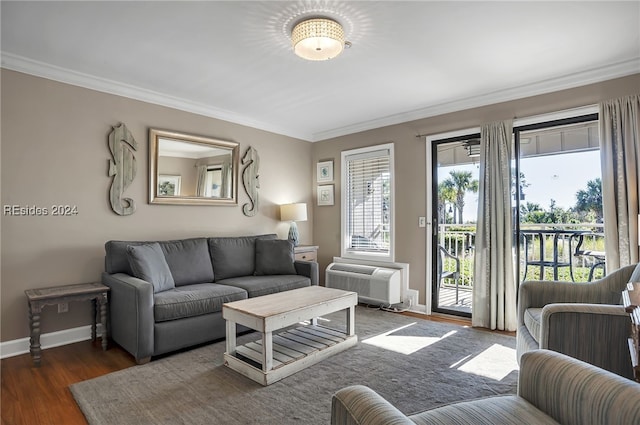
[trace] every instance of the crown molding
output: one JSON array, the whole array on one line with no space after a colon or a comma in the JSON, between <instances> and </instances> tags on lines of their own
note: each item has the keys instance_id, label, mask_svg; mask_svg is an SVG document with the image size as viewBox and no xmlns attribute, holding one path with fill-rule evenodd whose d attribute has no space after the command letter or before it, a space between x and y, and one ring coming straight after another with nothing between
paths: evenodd
<instances>
[{"instance_id":1,"label":"crown molding","mask_svg":"<svg viewBox=\"0 0 640 425\"><path fill-rule=\"evenodd\" d=\"M0 67L11 70L81 87L145 102L226 121L273 133L280 134L310 142L313 135L283 128L251 119L232 112L216 108L206 104L200 103L131 85L103 78L34 60L2 51L1 56Z\"/></svg>"},{"instance_id":2,"label":"crown molding","mask_svg":"<svg viewBox=\"0 0 640 425\"><path fill-rule=\"evenodd\" d=\"M620 62L610 65L538 82L448 102L368 121L313 134L312 142L319 141L383 127L431 117L453 112L539 95L605 81L639 73L640 69L640 57Z\"/></svg>"},{"instance_id":3,"label":"crown molding","mask_svg":"<svg viewBox=\"0 0 640 425\"><path fill-rule=\"evenodd\" d=\"M342 127L315 133L302 132L250 119L244 116L208 105L99 77L44 63L6 52L0 52L1 58L0 67L52 80L184 111L226 121L237 124L310 142L315 142L383 127L431 117L472 108L539 95L627 76L640 72L640 57L597 68L543 81L434 105L419 109L365 121Z\"/></svg>"}]
</instances>

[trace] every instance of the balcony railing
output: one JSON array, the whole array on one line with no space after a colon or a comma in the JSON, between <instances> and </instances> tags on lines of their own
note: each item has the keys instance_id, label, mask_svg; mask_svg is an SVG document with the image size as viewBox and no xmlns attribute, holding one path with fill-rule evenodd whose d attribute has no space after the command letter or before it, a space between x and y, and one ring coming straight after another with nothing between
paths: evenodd
<instances>
[{"instance_id":1,"label":"balcony railing","mask_svg":"<svg viewBox=\"0 0 640 425\"><path fill-rule=\"evenodd\" d=\"M605 274L604 237L603 224L582 223L578 224L522 224L518 242L520 249L519 267L520 271L520 280L557 280L579 282L584 282L599 278ZM443 224L439 226L439 244L460 260L460 269L459 286L468 288L473 286L474 258L476 229L474 225ZM452 271L456 267L455 260L445 258L443 269ZM443 286L451 286L455 282L445 281Z\"/></svg>"}]
</instances>

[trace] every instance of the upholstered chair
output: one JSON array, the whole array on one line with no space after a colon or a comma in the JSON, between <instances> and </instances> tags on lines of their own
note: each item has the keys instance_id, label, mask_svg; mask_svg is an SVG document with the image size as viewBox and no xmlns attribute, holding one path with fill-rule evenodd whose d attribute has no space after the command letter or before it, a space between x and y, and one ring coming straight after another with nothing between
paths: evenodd
<instances>
[{"instance_id":1,"label":"upholstered chair","mask_svg":"<svg viewBox=\"0 0 640 425\"><path fill-rule=\"evenodd\" d=\"M536 349L548 349L562 353L626 377L633 378L633 372L627 340L631 333L631 321L622 304L622 293L629 281L640 281L640 264L622 267L601 279L587 283L580 283L553 281L528 281L521 284L518 294L517 358L519 360L523 353Z\"/></svg>"},{"instance_id":2,"label":"upholstered chair","mask_svg":"<svg viewBox=\"0 0 640 425\"><path fill-rule=\"evenodd\" d=\"M573 358L548 350L534 350L523 355L518 380L517 394L498 395L447 404L407 416L372 389L361 385L353 385L339 390L332 398L331 425L426 425L449 424L463 425L544 424L640 424L640 384Z\"/></svg>"}]
</instances>

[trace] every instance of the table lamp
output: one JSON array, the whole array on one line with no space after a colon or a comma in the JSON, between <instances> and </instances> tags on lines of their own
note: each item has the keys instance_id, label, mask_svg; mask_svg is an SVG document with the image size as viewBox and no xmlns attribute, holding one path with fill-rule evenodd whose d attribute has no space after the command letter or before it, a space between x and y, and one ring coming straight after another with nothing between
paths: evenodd
<instances>
[{"instance_id":1,"label":"table lamp","mask_svg":"<svg viewBox=\"0 0 640 425\"><path fill-rule=\"evenodd\" d=\"M293 203L280 206L281 221L290 221L291 223L288 235L288 240L292 241L294 247L299 245L299 235L296 222L299 221L307 221L307 208L306 203Z\"/></svg>"}]
</instances>

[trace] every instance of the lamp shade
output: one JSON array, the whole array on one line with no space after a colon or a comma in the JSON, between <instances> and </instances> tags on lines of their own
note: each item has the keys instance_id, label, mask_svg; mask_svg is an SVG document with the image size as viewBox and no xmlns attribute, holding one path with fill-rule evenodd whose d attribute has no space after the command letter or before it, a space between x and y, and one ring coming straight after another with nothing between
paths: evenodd
<instances>
[{"instance_id":1,"label":"lamp shade","mask_svg":"<svg viewBox=\"0 0 640 425\"><path fill-rule=\"evenodd\" d=\"M305 59L314 61L327 60L336 57L343 51L345 44L343 27L337 22L330 19L322 18L313 18L301 22L294 26L291 36L293 47L295 54Z\"/></svg>"},{"instance_id":2,"label":"lamp shade","mask_svg":"<svg viewBox=\"0 0 640 425\"><path fill-rule=\"evenodd\" d=\"M293 222L298 221L307 221L307 207L306 203L294 203L290 204L280 205L281 221L291 221Z\"/></svg>"}]
</instances>

